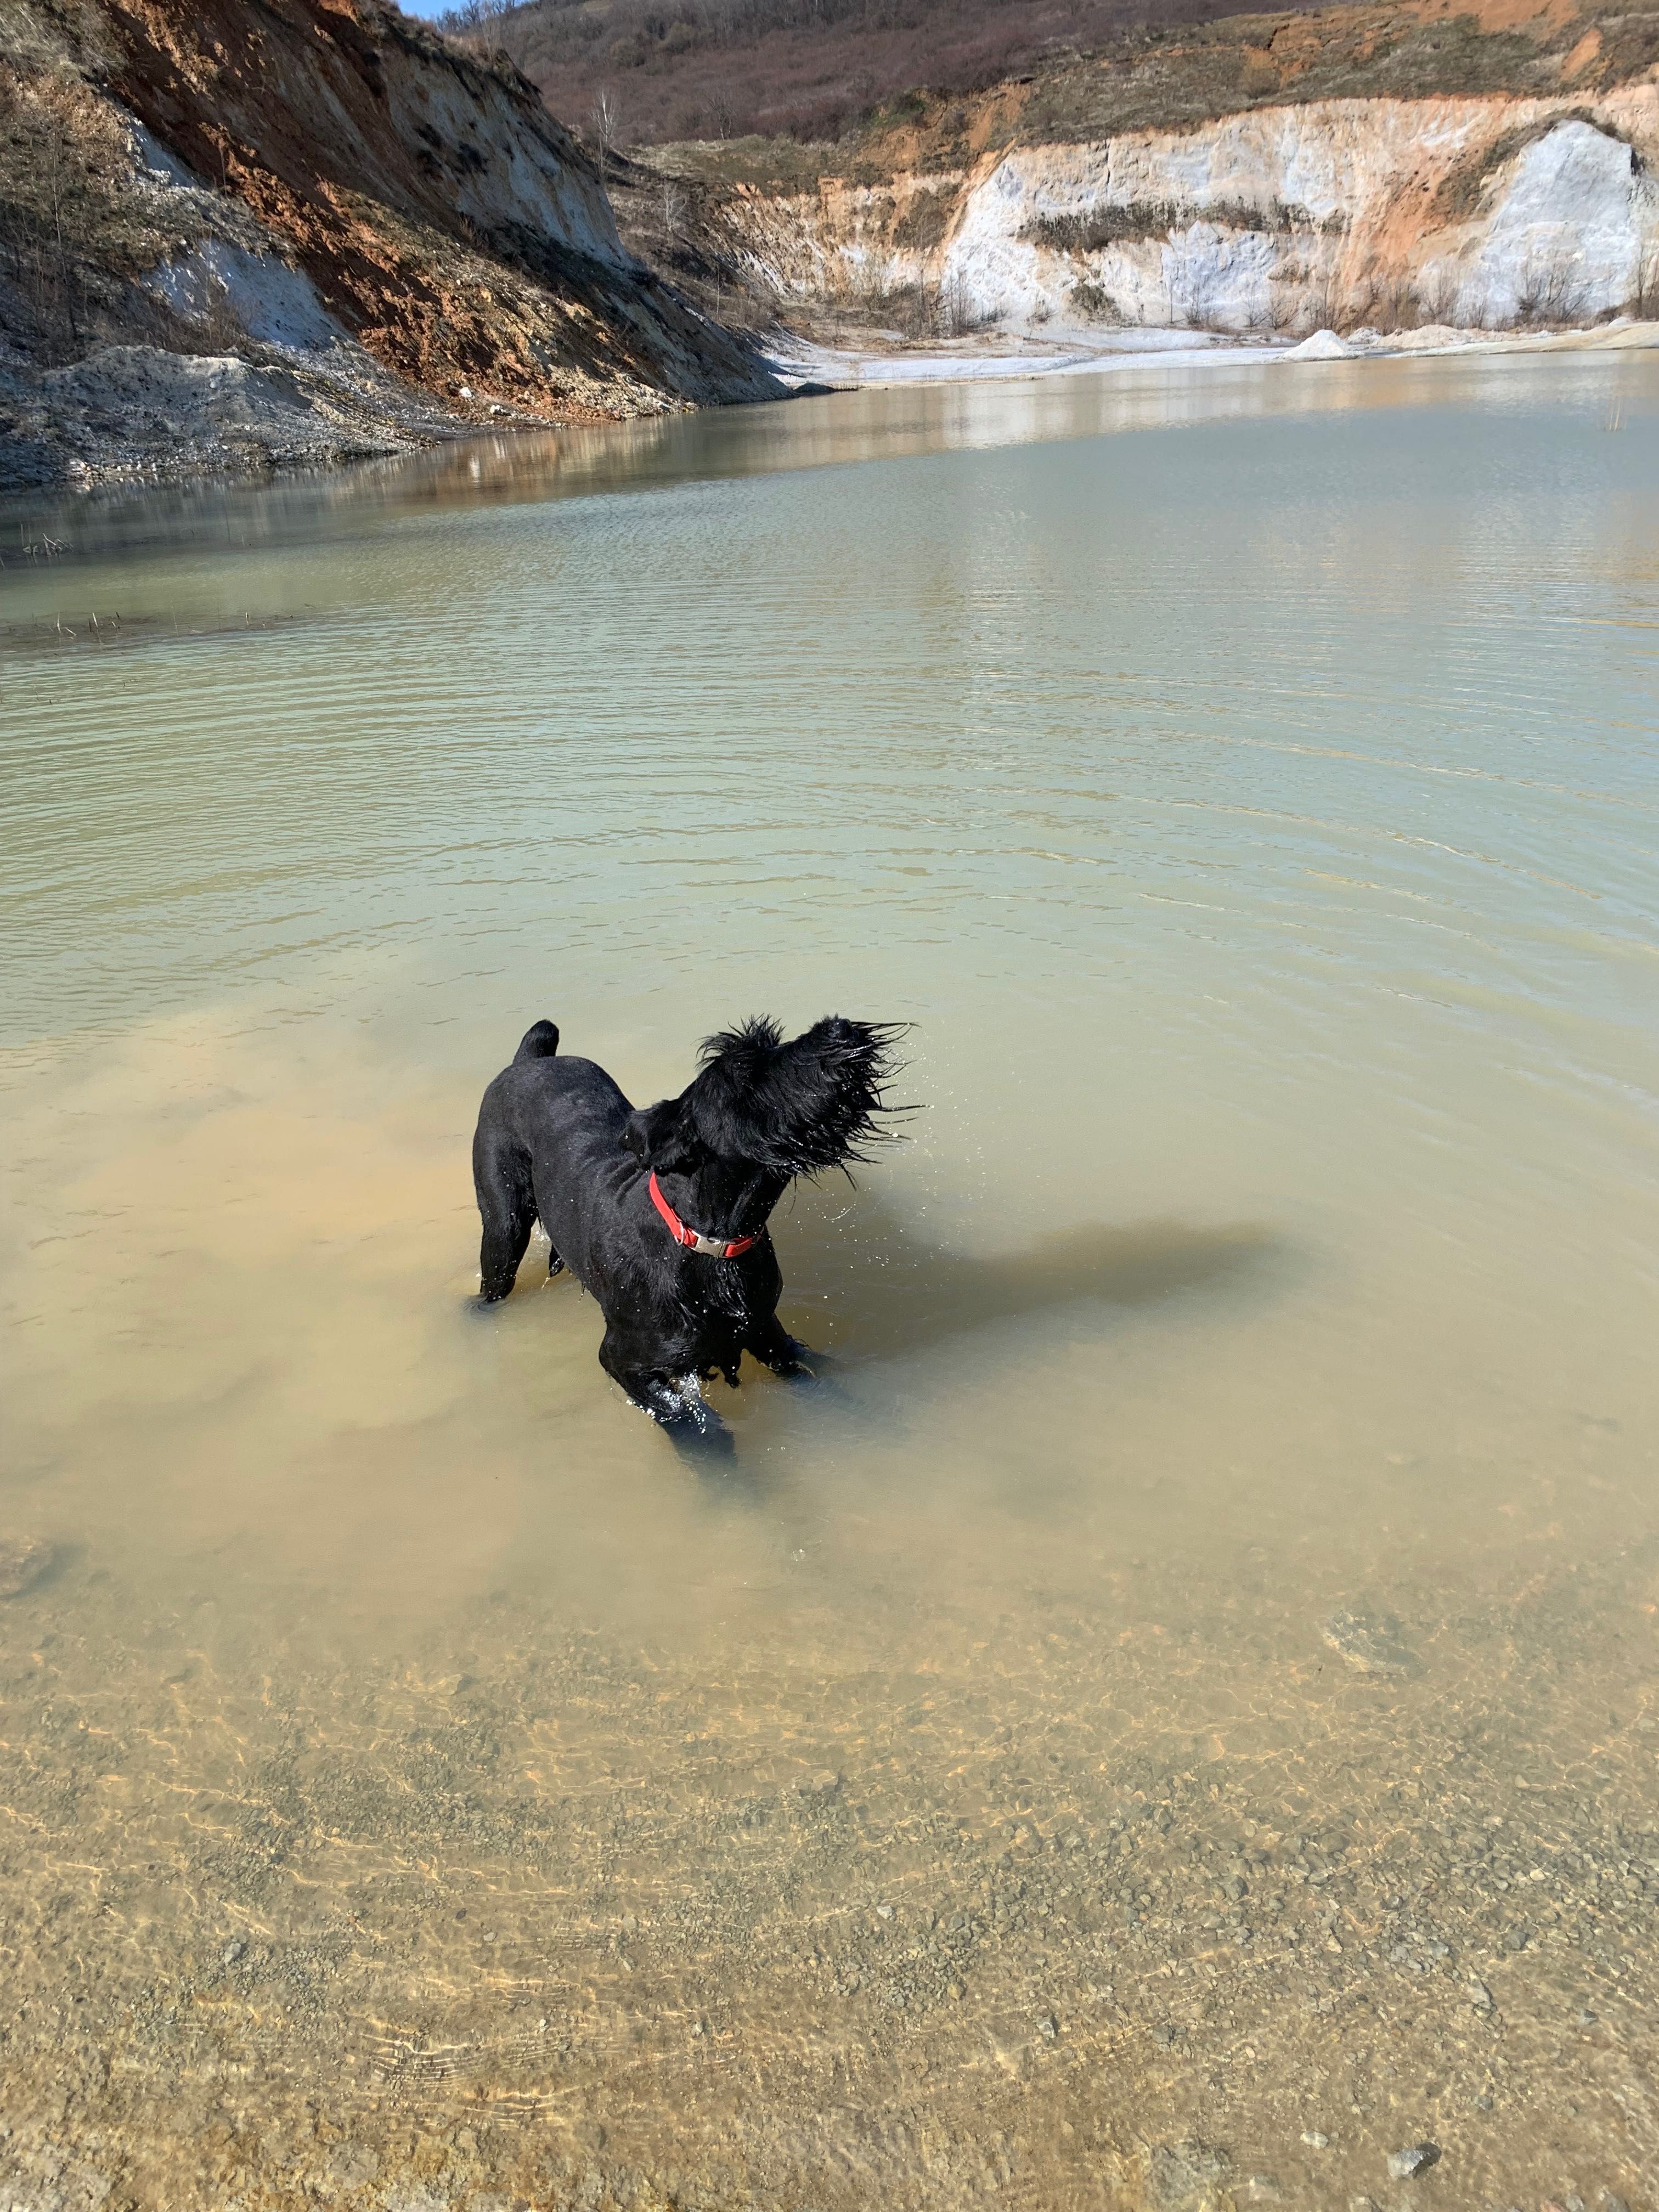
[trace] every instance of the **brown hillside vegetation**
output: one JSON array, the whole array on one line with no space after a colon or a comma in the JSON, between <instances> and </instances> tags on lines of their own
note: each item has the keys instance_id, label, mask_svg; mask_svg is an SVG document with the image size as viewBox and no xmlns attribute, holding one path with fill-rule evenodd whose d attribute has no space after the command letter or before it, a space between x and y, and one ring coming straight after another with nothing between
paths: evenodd
<instances>
[{"instance_id":1,"label":"brown hillside vegetation","mask_svg":"<svg viewBox=\"0 0 1659 2212\"><path fill-rule=\"evenodd\" d=\"M873 173L894 167L893 149L908 137L943 160L1010 142L1099 137L1126 130L1176 127L1288 99L1553 94L1565 85L1590 93L1659 64L1659 0L1342 0L1339 5L1252 14L1218 0L1038 0L1012 7L981 0L535 0L452 35L507 51L566 122L592 138L598 100L608 94L618 143L708 142L699 168L754 181L847 167L849 150ZM803 142L800 157L777 141Z\"/></svg>"},{"instance_id":2,"label":"brown hillside vegetation","mask_svg":"<svg viewBox=\"0 0 1659 2212\"><path fill-rule=\"evenodd\" d=\"M823 173L871 183L900 170L948 170L1010 145L1100 142L1130 131L1182 130L1251 109L1341 99L1409 100L1486 95L1549 99L1567 93L1585 100L1659 69L1659 0L1352 0L1316 9L1232 16L1159 34L1122 39L1097 54L1060 54L1044 69L963 99L927 86L884 100L836 140L810 146L763 137L681 145L653 159L708 184L791 191Z\"/></svg>"},{"instance_id":3,"label":"brown hillside vegetation","mask_svg":"<svg viewBox=\"0 0 1659 2212\"><path fill-rule=\"evenodd\" d=\"M442 19L453 35L503 49L543 91L553 112L571 125L591 132L600 97L609 96L618 139L635 144L759 135L833 141L896 96L922 86L945 95L979 91L1003 79L1040 71L1066 55L1145 45L1180 28L1245 11L1251 0L538 0L504 11L472 3Z\"/></svg>"}]
</instances>

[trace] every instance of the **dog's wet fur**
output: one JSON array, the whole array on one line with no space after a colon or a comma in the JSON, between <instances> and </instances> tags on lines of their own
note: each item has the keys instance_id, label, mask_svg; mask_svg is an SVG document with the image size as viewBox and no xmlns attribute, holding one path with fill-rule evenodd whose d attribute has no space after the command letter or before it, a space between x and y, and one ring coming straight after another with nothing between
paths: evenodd
<instances>
[{"instance_id":1,"label":"dog's wet fur","mask_svg":"<svg viewBox=\"0 0 1659 2212\"><path fill-rule=\"evenodd\" d=\"M776 1021L759 1017L705 1041L696 1078L679 1096L635 1109L605 1070L584 1059L558 1055L559 1031L550 1021L536 1022L483 1097L473 1149L475 1186L482 1219L481 1297L488 1304L509 1295L538 1217L551 1243L550 1273L567 1266L601 1306L606 1322L599 1362L631 1399L681 1441L721 1447L728 1433L701 1395L700 1381L719 1374L735 1385L744 1351L781 1376L806 1373L809 1352L783 1329L775 1315L783 1282L766 1222L791 1181L865 1160L870 1146L892 1133L884 1089L895 1075L896 1026L829 1016L787 1042ZM680 1221L722 1244L753 1236L750 1248L735 1258L710 1257L678 1244L649 1194L651 1173Z\"/></svg>"}]
</instances>

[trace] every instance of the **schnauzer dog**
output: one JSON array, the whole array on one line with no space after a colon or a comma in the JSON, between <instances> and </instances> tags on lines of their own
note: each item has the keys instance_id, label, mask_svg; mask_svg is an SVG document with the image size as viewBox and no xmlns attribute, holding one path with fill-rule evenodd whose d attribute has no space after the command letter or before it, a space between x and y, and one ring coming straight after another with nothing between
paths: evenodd
<instances>
[{"instance_id":1,"label":"schnauzer dog","mask_svg":"<svg viewBox=\"0 0 1659 2212\"><path fill-rule=\"evenodd\" d=\"M723 1439L727 1432L701 1395L700 1381L718 1373L735 1386L744 1350L779 1376L798 1376L810 1355L775 1318L783 1282L766 1223L791 1181L866 1159L868 1146L894 1133L883 1121L898 1027L830 1016L786 1042L779 1024L763 1017L709 1038L702 1048L700 1072L680 1096L635 1109L608 1073L588 1060L556 1056L560 1034L551 1021L538 1021L484 1095L473 1147L474 1181L482 1221L481 1292L485 1304L507 1297L538 1216L551 1242L550 1273L567 1266L601 1306L606 1322L599 1362L633 1401L683 1441Z\"/></svg>"}]
</instances>

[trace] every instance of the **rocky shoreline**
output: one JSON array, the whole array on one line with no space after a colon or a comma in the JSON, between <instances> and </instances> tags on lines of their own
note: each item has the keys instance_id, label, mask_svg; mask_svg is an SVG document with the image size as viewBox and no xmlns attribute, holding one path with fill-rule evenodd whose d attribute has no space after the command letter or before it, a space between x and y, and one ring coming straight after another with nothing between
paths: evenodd
<instances>
[{"instance_id":1,"label":"rocky shoreline","mask_svg":"<svg viewBox=\"0 0 1659 2212\"><path fill-rule=\"evenodd\" d=\"M329 466L428 447L476 428L466 417L434 405L384 375L368 358L330 371L298 357L183 355L149 346L112 346L64 368L0 372L0 406L11 418L0 452L0 493L172 480L187 477L263 474L277 468Z\"/></svg>"}]
</instances>

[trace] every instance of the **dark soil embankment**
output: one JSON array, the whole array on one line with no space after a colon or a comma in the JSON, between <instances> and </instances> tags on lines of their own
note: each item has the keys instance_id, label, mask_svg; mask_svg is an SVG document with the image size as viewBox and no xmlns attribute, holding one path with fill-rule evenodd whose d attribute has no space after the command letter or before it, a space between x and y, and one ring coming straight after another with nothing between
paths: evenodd
<instances>
[{"instance_id":1,"label":"dark soil embankment","mask_svg":"<svg viewBox=\"0 0 1659 2212\"><path fill-rule=\"evenodd\" d=\"M593 163L509 65L460 52L378 1L9 0L0 13L0 481L390 451L504 414L547 421L623 417L683 405L770 396L774 387L749 347L698 313L623 249ZM88 368L76 386L86 404L66 416L46 373L97 362L111 346L169 356ZM218 375L181 374L175 362L195 356L228 363ZM289 380L279 391L262 373L280 366Z\"/></svg>"}]
</instances>

